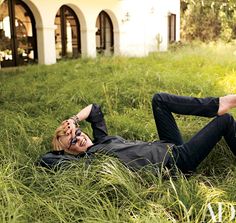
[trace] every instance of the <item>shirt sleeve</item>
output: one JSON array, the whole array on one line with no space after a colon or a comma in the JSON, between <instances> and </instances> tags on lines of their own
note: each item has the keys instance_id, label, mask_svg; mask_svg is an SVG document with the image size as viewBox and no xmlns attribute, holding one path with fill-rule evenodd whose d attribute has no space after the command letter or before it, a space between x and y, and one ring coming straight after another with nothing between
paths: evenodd
<instances>
[{"instance_id":1,"label":"shirt sleeve","mask_svg":"<svg viewBox=\"0 0 236 223\"><path fill-rule=\"evenodd\" d=\"M91 111L87 119L85 120L91 123L91 126L93 130L93 135L94 141L95 143L104 137L108 135L107 130L107 129L103 113L102 113L100 105L94 104L93 103Z\"/></svg>"}]
</instances>

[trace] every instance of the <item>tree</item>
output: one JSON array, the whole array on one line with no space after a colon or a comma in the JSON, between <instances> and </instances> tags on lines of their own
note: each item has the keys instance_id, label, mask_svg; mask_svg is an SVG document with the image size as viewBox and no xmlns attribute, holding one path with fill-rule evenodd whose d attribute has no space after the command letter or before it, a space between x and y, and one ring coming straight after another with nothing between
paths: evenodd
<instances>
[{"instance_id":1,"label":"tree","mask_svg":"<svg viewBox=\"0 0 236 223\"><path fill-rule=\"evenodd\" d=\"M196 39L203 41L207 41L216 40L220 38L226 41L229 41L236 38L236 5L235 1L227 0L219 0L215 1L209 0L203 0L199 1L195 0L181 0L181 17L182 15L181 24L181 29L182 39L189 41Z\"/></svg>"}]
</instances>

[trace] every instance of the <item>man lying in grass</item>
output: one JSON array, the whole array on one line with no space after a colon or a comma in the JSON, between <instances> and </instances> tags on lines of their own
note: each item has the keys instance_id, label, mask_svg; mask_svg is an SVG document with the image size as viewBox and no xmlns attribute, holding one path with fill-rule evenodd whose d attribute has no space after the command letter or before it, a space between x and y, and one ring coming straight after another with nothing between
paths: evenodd
<instances>
[{"instance_id":1,"label":"man lying in grass","mask_svg":"<svg viewBox=\"0 0 236 223\"><path fill-rule=\"evenodd\" d=\"M158 93L153 96L152 104L153 112L156 125L160 140L152 142L132 141L126 140L118 136L108 136L105 120L103 114L99 105L92 104L84 108L76 115L64 121L56 130L53 140L53 144L54 150L58 151L63 150L68 153L76 155L82 155L86 153L88 156L100 153L114 155L120 159L123 163L132 169L139 169L150 164L164 167L171 168L175 165L184 173L195 171L197 167L205 158L220 139L223 136L232 152L236 155L236 124L234 119L231 115L227 113L230 109L236 107L236 95L229 95L217 98L213 97L199 98L180 96L163 93ZM193 115L207 117L216 117L211 121L201 130L187 142L183 142L181 134L172 113L187 115ZM93 130L93 140L78 127L75 125L84 120L90 122Z\"/></svg>"}]
</instances>

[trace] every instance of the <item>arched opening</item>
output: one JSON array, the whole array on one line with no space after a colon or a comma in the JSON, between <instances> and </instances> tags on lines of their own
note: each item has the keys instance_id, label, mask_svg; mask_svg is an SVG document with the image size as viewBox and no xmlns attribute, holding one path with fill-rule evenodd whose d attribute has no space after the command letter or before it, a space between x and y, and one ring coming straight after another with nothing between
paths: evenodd
<instances>
[{"instance_id":1,"label":"arched opening","mask_svg":"<svg viewBox=\"0 0 236 223\"><path fill-rule=\"evenodd\" d=\"M80 28L80 24L78 19L75 13L72 9L67 6L63 5L58 11L56 15L55 22L55 24L57 27L55 31L55 39L56 51L57 59L66 58L76 58L80 56L81 54L81 45Z\"/></svg>"},{"instance_id":2,"label":"arched opening","mask_svg":"<svg viewBox=\"0 0 236 223\"><path fill-rule=\"evenodd\" d=\"M108 14L104 11L101 11L99 15L98 16L96 23L97 32L96 33L96 49L98 54L110 55L113 54L114 50L114 42L113 25L111 19Z\"/></svg>"},{"instance_id":3,"label":"arched opening","mask_svg":"<svg viewBox=\"0 0 236 223\"><path fill-rule=\"evenodd\" d=\"M23 65L35 62L37 59L36 30L35 27L35 20L33 15L31 11L27 5L23 2L19 0L5 0L0 6L0 58L1 66L4 67Z\"/></svg>"}]
</instances>

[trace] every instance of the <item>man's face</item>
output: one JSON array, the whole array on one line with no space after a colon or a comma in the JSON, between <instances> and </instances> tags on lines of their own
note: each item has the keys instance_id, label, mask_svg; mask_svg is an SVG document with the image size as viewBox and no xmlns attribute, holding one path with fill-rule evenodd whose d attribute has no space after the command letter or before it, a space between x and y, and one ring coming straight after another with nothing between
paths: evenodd
<instances>
[{"instance_id":1,"label":"man's face","mask_svg":"<svg viewBox=\"0 0 236 223\"><path fill-rule=\"evenodd\" d=\"M88 148L89 147L93 145L92 141L91 140L85 133L81 132L79 132L79 134L74 135L73 136L71 132L69 135L61 136L60 139L61 143L64 145L65 149L66 152L74 154L78 154L82 152L86 152Z\"/></svg>"}]
</instances>

